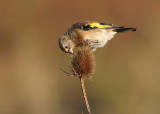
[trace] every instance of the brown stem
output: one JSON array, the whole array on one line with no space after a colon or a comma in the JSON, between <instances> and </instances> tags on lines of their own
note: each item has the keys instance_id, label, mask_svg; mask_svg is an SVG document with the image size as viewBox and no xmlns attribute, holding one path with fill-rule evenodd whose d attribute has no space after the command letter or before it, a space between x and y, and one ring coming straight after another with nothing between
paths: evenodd
<instances>
[{"instance_id":1,"label":"brown stem","mask_svg":"<svg viewBox=\"0 0 160 114\"><path fill-rule=\"evenodd\" d=\"M82 77L80 77L80 83L82 91L82 92L87 109L88 113L89 114L91 114L91 112L89 104L86 93L85 88L84 82L84 78Z\"/></svg>"}]
</instances>

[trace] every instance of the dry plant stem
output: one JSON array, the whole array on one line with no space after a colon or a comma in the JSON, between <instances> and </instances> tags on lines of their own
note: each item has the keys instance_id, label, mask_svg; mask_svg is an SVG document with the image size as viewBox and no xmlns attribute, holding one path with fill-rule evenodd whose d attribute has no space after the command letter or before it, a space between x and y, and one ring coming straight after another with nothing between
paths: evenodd
<instances>
[{"instance_id":1,"label":"dry plant stem","mask_svg":"<svg viewBox=\"0 0 160 114\"><path fill-rule=\"evenodd\" d=\"M91 114L91 111L90 106L88 101L86 92L84 82L84 77L78 75L75 71L72 65L71 66L71 67L73 71L75 74L76 75L80 77L80 83L83 96L85 103L87 108L88 114ZM82 113L83 114L83 110Z\"/></svg>"},{"instance_id":2,"label":"dry plant stem","mask_svg":"<svg viewBox=\"0 0 160 114\"><path fill-rule=\"evenodd\" d=\"M89 104L87 97L86 91L85 91L84 78L82 77L80 77L80 81L82 92L87 109L88 113L89 114L91 114L91 110Z\"/></svg>"}]
</instances>

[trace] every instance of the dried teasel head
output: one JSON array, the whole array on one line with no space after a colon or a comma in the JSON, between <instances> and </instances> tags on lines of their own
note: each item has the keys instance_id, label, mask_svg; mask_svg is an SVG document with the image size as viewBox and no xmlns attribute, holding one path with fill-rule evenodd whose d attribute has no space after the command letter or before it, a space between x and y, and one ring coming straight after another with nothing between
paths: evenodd
<instances>
[{"instance_id":1,"label":"dried teasel head","mask_svg":"<svg viewBox=\"0 0 160 114\"><path fill-rule=\"evenodd\" d=\"M83 47L79 47L76 53L72 56L71 65L71 69L74 74L80 76L80 77L84 77L88 78L92 76L94 74L95 66L95 60L94 55L90 47L88 46L81 46Z\"/></svg>"}]
</instances>

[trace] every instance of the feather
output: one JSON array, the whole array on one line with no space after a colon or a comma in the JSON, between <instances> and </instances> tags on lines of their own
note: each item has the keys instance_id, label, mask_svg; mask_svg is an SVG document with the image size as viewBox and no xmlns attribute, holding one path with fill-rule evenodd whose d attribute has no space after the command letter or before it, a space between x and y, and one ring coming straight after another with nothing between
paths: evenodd
<instances>
[{"instance_id":1,"label":"feather","mask_svg":"<svg viewBox=\"0 0 160 114\"><path fill-rule=\"evenodd\" d=\"M118 29L113 29L113 31L118 33L125 32L136 31L137 28L116 28Z\"/></svg>"}]
</instances>

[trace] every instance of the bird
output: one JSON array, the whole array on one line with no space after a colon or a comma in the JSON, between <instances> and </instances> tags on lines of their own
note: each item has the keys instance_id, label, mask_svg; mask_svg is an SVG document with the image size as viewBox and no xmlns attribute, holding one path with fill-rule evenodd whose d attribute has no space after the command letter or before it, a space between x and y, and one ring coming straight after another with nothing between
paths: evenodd
<instances>
[{"instance_id":1,"label":"bird","mask_svg":"<svg viewBox=\"0 0 160 114\"><path fill-rule=\"evenodd\" d=\"M120 33L127 32L136 31L137 28L128 28L124 26L118 26L111 24L98 22L90 21L80 21L82 22L78 22L70 26L66 32L59 37L59 45L60 49L66 53L74 54L72 53L74 53L73 49L76 47L82 46L82 45L86 44L90 46L93 51L97 50L95 49L97 48L104 47L108 41L112 39L113 38L115 34Z\"/></svg>"}]
</instances>

